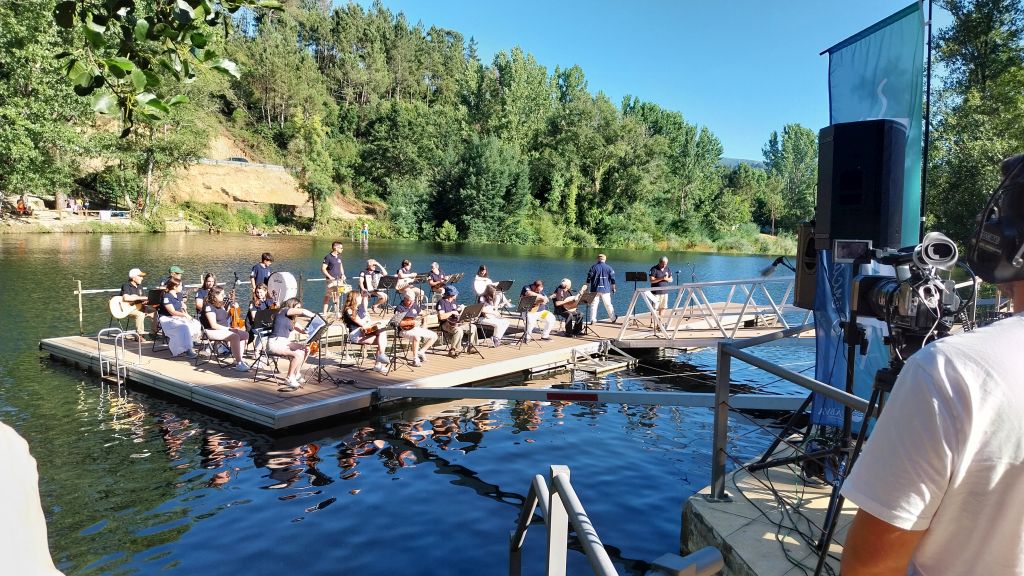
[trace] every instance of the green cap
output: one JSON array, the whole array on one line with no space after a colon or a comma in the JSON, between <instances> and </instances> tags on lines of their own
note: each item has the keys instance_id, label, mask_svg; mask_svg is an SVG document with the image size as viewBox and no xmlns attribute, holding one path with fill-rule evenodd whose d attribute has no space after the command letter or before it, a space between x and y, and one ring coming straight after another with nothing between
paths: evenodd
<instances>
[{"instance_id":1,"label":"green cap","mask_svg":"<svg viewBox=\"0 0 1024 576\"><path fill-rule=\"evenodd\" d=\"M181 274L185 271L179 266L175 265L169 268L169 273L176 274Z\"/></svg>"}]
</instances>

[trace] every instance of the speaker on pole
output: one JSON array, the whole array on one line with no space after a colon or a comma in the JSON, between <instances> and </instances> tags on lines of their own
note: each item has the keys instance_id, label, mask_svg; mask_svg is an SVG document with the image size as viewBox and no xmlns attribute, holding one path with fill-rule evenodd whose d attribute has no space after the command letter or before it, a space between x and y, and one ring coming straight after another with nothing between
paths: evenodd
<instances>
[{"instance_id":1,"label":"speaker on pole","mask_svg":"<svg viewBox=\"0 0 1024 576\"><path fill-rule=\"evenodd\" d=\"M907 135L907 129L902 123L888 118L836 124L823 128L819 134L818 195L814 234L816 249L831 249L832 240L870 240L876 248L900 248L902 215L904 163Z\"/></svg>"},{"instance_id":2,"label":"speaker on pole","mask_svg":"<svg viewBox=\"0 0 1024 576\"><path fill-rule=\"evenodd\" d=\"M796 265L794 291L794 306L808 310L813 310L816 292L817 256L817 251L815 247L815 233L813 224L804 221L798 226Z\"/></svg>"}]
</instances>

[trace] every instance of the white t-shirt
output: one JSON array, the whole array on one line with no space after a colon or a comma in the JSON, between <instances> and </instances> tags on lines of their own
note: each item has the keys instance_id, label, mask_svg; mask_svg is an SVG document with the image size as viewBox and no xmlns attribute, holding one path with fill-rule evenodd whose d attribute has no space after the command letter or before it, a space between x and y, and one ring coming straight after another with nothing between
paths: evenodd
<instances>
[{"instance_id":1,"label":"white t-shirt","mask_svg":"<svg viewBox=\"0 0 1024 576\"><path fill-rule=\"evenodd\" d=\"M4 574L33 575L57 575L62 574L53 565L48 547L46 523L40 501L36 463L25 440L10 427L0 422L0 461L4 462L5 471L0 476L0 563Z\"/></svg>"},{"instance_id":2,"label":"white t-shirt","mask_svg":"<svg viewBox=\"0 0 1024 576\"><path fill-rule=\"evenodd\" d=\"M919 351L908 360L875 428L841 492L867 513L905 530L927 530L911 562L912 575L1024 575L1024 313L972 332L945 338Z\"/></svg>"}]
</instances>

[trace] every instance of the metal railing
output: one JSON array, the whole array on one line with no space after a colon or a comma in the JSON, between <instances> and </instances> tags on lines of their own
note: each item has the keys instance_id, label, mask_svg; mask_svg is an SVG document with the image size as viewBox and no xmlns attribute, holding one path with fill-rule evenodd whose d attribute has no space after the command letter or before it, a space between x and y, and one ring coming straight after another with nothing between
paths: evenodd
<instances>
[{"instance_id":1,"label":"metal railing","mask_svg":"<svg viewBox=\"0 0 1024 576\"><path fill-rule=\"evenodd\" d=\"M134 336L138 345L136 366L141 362L142 354L142 341L136 331L125 331L117 327L101 329L96 337L100 376L105 377L113 373L116 378L118 386L127 381L126 344L126 337ZM113 360L104 356L101 341L103 336L114 335L114 356ZM113 370L110 368L113 363Z\"/></svg>"},{"instance_id":2,"label":"metal railing","mask_svg":"<svg viewBox=\"0 0 1024 576\"><path fill-rule=\"evenodd\" d=\"M550 469L550 483L541 475L535 475L517 521L516 529L510 534L510 555L509 576L520 576L522 572L522 561L521 554L528 528L533 521L538 507L547 527L547 567L545 573L549 576L564 576L566 569L568 542L568 524L572 525L578 541L594 573L600 576L616 575L617 572L595 528L574 490L570 481L570 469L563 465L552 465ZM685 557L669 553L660 557L653 562L649 575L702 576L711 576L718 573L724 566L723 558L717 548L707 547Z\"/></svg>"},{"instance_id":3,"label":"metal railing","mask_svg":"<svg viewBox=\"0 0 1024 576\"><path fill-rule=\"evenodd\" d=\"M710 500L721 501L730 500L725 491L726 471L728 456L728 425L729 409L734 407L730 395L731 364L734 358L761 369L781 379L794 383L815 393L820 394L854 410L864 412L867 407L867 401L830 385L777 365L772 362L745 352L746 348L796 336L804 332L815 329L813 324L805 324L762 336L736 342L719 342L717 356L717 374L715 396Z\"/></svg>"},{"instance_id":4,"label":"metal railing","mask_svg":"<svg viewBox=\"0 0 1024 576\"><path fill-rule=\"evenodd\" d=\"M724 338L732 340L743 325L744 316L749 313L772 317L783 328L790 328L784 312L799 310L805 314L803 323L812 313L786 304L793 292L795 279L791 278L762 278L739 280L685 283L677 286L653 288L637 288L633 294L618 336L618 341L624 339L630 327L641 326L641 320L650 320L650 337L675 339L679 331L685 329L703 329L717 332ZM727 289L728 293L724 302L713 302L707 293L712 290L720 292ZM663 295L668 296L669 302L665 309L658 311L658 298ZM782 288L782 297L777 299L770 293L769 286ZM721 306L721 311L716 310L716 306Z\"/></svg>"},{"instance_id":5,"label":"metal railing","mask_svg":"<svg viewBox=\"0 0 1024 576\"><path fill-rule=\"evenodd\" d=\"M240 167L250 167L276 171L288 171L287 167L280 165L267 164L255 162L230 160L224 160L205 158L199 158L196 163L208 165L220 165Z\"/></svg>"}]
</instances>

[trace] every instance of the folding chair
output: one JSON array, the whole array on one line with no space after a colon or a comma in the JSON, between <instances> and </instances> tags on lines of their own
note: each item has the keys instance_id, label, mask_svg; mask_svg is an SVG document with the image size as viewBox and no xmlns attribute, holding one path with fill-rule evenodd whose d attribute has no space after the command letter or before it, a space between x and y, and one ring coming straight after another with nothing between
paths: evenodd
<instances>
[{"instance_id":1,"label":"folding chair","mask_svg":"<svg viewBox=\"0 0 1024 576\"><path fill-rule=\"evenodd\" d=\"M479 338L483 333L482 329L484 325L478 324L484 304L479 303L465 307L458 321L461 323L468 323L470 327L469 336L469 344L467 348L467 352L475 353L483 359L485 358L479 348Z\"/></svg>"},{"instance_id":2,"label":"folding chair","mask_svg":"<svg viewBox=\"0 0 1024 576\"><path fill-rule=\"evenodd\" d=\"M231 354L230 349L225 353L217 351L220 346L228 346L222 341L209 339L205 328L202 328L200 336L200 341L197 354L194 360L194 365L198 366L214 360L220 367L231 365L224 359ZM202 360L204 352L208 353L206 359Z\"/></svg>"}]
</instances>

